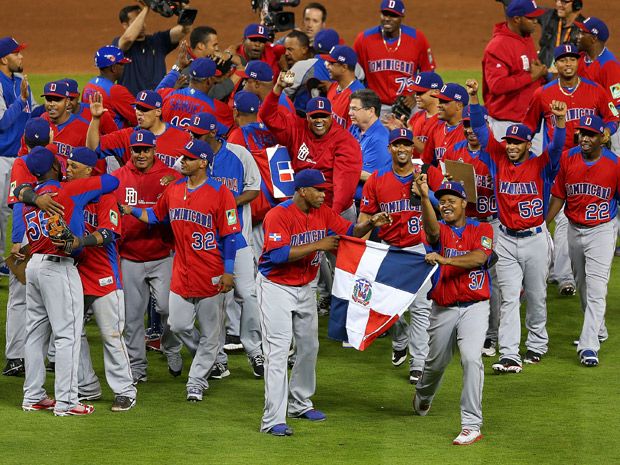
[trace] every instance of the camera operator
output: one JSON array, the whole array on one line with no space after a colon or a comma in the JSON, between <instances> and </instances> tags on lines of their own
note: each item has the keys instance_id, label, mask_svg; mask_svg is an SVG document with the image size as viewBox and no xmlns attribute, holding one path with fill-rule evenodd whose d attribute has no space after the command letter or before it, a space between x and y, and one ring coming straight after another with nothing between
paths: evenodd
<instances>
[{"instance_id":1,"label":"camera operator","mask_svg":"<svg viewBox=\"0 0 620 465\"><path fill-rule=\"evenodd\" d=\"M122 8L119 13L119 17L121 24L125 30L123 34L113 40L113 44L118 46L132 62L126 66L122 77L119 83L128 88L134 95L144 89L154 89L166 73L165 56L174 50L179 42L191 30L191 25L177 25L166 31L160 31L150 35L146 35L146 19L150 9L144 2L140 1L138 5L132 5Z\"/></svg>"}]
</instances>

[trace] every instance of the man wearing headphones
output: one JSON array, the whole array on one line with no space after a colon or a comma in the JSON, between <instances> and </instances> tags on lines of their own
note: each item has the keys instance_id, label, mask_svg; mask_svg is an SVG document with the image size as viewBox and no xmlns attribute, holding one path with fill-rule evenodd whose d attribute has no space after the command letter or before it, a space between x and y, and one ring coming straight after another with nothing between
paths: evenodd
<instances>
[{"instance_id":1,"label":"man wearing headphones","mask_svg":"<svg viewBox=\"0 0 620 465\"><path fill-rule=\"evenodd\" d=\"M538 53L539 60L549 68L554 62L554 50L557 46L570 43L577 44L577 36L579 29L574 22L583 22L584 18L580 13L583 7L583 0L555 0L555 7L547 10L539 19L541 26L541 37L539 43L540 49Z\"/></svg>"}]
</instances>

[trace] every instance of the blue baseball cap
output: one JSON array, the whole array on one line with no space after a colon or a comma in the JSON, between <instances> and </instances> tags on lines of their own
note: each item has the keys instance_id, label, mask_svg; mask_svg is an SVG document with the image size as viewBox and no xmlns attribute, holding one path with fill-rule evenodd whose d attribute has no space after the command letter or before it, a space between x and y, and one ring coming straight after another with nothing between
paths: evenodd
<instances>
[{"instance_id":1,"label":"blue baseball cap","mask_svg":"<svg viewBox=\"0 0 620 465\"><path fill-rule=\"evenodd\" d=\"M97 154L92 150L86 147L74 147L71 151L69 158L71 160L91 167L95 166L98 160Z\"/></svg>"},{"instance_id":2,"label":"blue baseball cap","mask_svg":"<svg viewBox=\"0 0 620 465\"><path fill-rule=\"evenodd\" d=\"M0 59L10 54L19 52L27 47L27 44L21 44L16 41L13 37L4 37L0 39Z\"/></svg>"},{"instance_id":3,"label":"blue baseball cap","mask_svg":"<svg viewBox=\"0 0 620 465\"><path fill-rule=\"evenodd\" d=\"M260 104L261 103L259 97L255 94L250 92L244 91L240 91L234 94L234 108L243 113L253 114L258 112Z\"/></svg>"},{"instance_id":4,"label":"blue baseball cap","mask_svg":"<svg viewBox=\"0 0 620 465\"><path fill-rule=\"evenodd\" d=\"M270 29L263 25L253 23L249 25L245 28L243 37L246 39L262 40L269 41L269 35Z\"/></svg>"},{"instance_id":5,"label":"blue baseball cap","mask_svg":"<svg viewBox=\"0 0 620 465\"><path fill-rule=\"evenodd\" d=\"M198 134L205 134L217 129L217 120L215 116L210 113L202 112L204 113L197 113L192 117L190 125L185 128L189 131Z\"/></svg>"},{"instance_id":6,"label":"blue baseball cap","mask_svg":"<svg viewBox=\"0 0 620 465\"><path fill-rule=\"evenodd\" d=\"M24 137L26 141L35 142L39 145L49 143L50 137L50 125L48 121L43 118L39 117L31 118L26 122L24 132Z\"/></svg>"},{"instance_id":7,"label":"blue baseball cap","mask_svg":"<svg viewBox=\"0 0 620 465\"><path fill-rule=\"evenodd\" d=\"M320 114L324 114L331 115L332 109L331 102L327 98L323 97L315 97L308 101L306 108L306 115Z\"/></svg>"},{"instance_id":8,"label":"blue baseball cap","mask_svg":"<svg viewBox=\"0 0 620 465\"><path fill-rule=\"evenodd\" d=\"M69 97L69 88L68 84L64 81L53 81L45 84L43 93L41 97L51 96L56 97L65 98Z\"/></svg>"},{"instance_id":9,"label":"blue baseball cap","mask_svg":"<svg viewBox=\"0 0 620 465\"><path fill-rule=\"evenodd\" d=\"M188 158L195 159L199 159L206 160L210 163L212 160L214 155L211 146L207 142L196 139L192 139L186 143L184 147L180 151L181 155Z\"/></svg>"},{"instance_id":10,"label":"blue baseball cap","mask_svg":"<svg viewBox=\"0 0 620 465\"><path fill-rule=\"evenodd\" d=\"M94 58L96 67L102 69L111 66L115 64L124 64L131 63L131 59L125 57L121 49L113 45L107 45L97 50Z\"/></svg>"},{"instance_id":11,"label":"blue baseball cap","mask_svg":"<svg viewBox=\"0 0 620 465\"><path fill-rule=\"evenodd\" d=\"M326 187L327 183L324 174L320 171L316 169L304 169L295 174L294 184L295 190L304 187Z\"/></svg>"},{"instance_id":12,"label":"blue baseball cap","mask_svg":"<svg viewBox=\"0 0 620 465\"><path fill-rule=\"evenodd\" d=\"M604 131L604 122L599 116L595 115L587 115L581 117L577 126L576 125L576 129L582 129L599 134L602 134Z\"/></svg>"},{"instance_id":13,"label":"blue baseball cap","mask_svg":"<svg viewBox=\"0 0 620 465\"><path fill-rule=\"evenodd\" d=\"M403 128L398 128L390 131L389 136L389 144L392 144L397 141L402 140L410 141L413 145L413 134L411 130Z\"/></svg>"},{"instance_id":14,"label":"blue baseball cap","mask_svg":"<svg viewBox=\"0 0 620 465\"><path fill-rule=\"evenodd\" d=\"M147 108L151 110L161 108L162 106L162 99L161 95L157 92L152 90L142 90L137 94L136 99L132 104Z\"/></svg>"},{"instance_id":15,"label":"blue baseball cap","mask_svg":"<svg viewBox=\"0 0 620 465\"><path fill-rule=\"evenodd\" d=\"M465 107L468 104L469 100L468 94L465 88L459 84L453 83L448 83L443 85L440 91L436 96L439 100L444 102L455 101L462 103Z\"/></svg>"},{"instance_id":16,"label":"blue baseball cap","mask_svg":"<svg viewBox=\"0 0 620 465\"><path fill-rule=\"evenodd\" d=\"M140 146L147 147L155 147L156 143L156 137L151 131L142 129L133 131L130 136L130 147L136 147Z\"/></svg>"},{"instance_id":17,"label":"blue baseball cap","mask_svg":"<svg viewBox=\"0 0 620 465\"><path fill-rule=\"evenodd\" d=\"M575 21L575 25L582 31L593 35L599 40L603 42L607 41L609 37L609 32L608 28L605 23L601 20L595 17L588 17L582 22Z\"/></svg>"},{"instance_id":18,"label":"blue baseball cap","mask_svg":"<svg viewBox=\"0 0 620 465\"><path fill-rule=\"evenodd\" d=\"M241 72L242 76L246 78L253 79L262 82L272 82L274 78L273 71L270 65L264 61L258 60L250 60L246 65L245 70Z\"/></svg>"},{"instance_id":19,"label":"blue baseball cap","mask_svg":"<svg viewBox=\"0 0 620 465\"><path fill-rule=\"evenodd\" d=\"M340 38L338 33L333 29L323 29L316 34L314 40L314 48L316 52L323 53L330 53L332 49L340 43Z\"/></svg>"},{"instance_id":20,"label":"blue baseball cap","mask_svg":"<svg viewBox=\"0 0 620 465\"><path fill-rule=\"evenodd\" d=\"M557 60L563 57L568 56L572 56L579 59L580 55L577 47L573 44L562 44L554 49L554 59Z\"/></svg>"},{"instance_id":21,"label":"blue baseball cap","mask_svg":"<svg viewBox=\"0 0 620 465\"><path fill-rule=\"evenodd\" d=\"M409 86L413 92L425 92L431 90L437 90L441 89L443 85L443 81L440 75L434 72L421 72L415 76L413 86Z\"/></svg>"},{"instance_id":22,"label":"blue baseball cap","mask_svg":"<svg viewBox=\"0 0 620 465\"><path fill-rule=\"evenodd\" d=\"M463 185L459 182L455 181L451 181L442 183L439 188L434 193L435 198L438 200L445 195L453 195L461 198L466 200L466 194Z\"/></svg>"},{"instance_id":23,"label":"blue baseball cap","mask_svg":"<svg viewBox=\"0 0 620 465\"><path fill-rule=\"evenodd\" d=\"M353 49L345 45L338 45L332 49L332 51L328 54L320 55L321 58L326 61L332 63L338 63L343 64L349 66L354 66L358 63L357 55Z\"/></svg>"},{"instance_id":24,"label":"blue baseball cap","mask_svg":"<svg viewBox=\"0 0 620 465\"><path fill-rule=\"evenodd\" d=\"M25 161L28 169L34 177L39 177L47 173L52 168L55 157L53 153L48 149L42 146L38 146L33 148L27 156Z\"/></svg>"},{"instance_id":25,"label":"blue baseball cap","mask_svg":"<svg viewBox=\"0 0 620 465\"><path fill-rule=\"evenodd\" d=\"M190 78L196 80L201 80L209 78L215 76L217 73L217 66L215 62L209 58L204 57L193 60L191 64L189 70Z\"/></svg>"},{"instance_id":26,"label":"blue baseball cap","mask_svg":"<svg viewBox=\"0 0 620 465\"><path fill-rule=\"evenodd\" d=\"M526 125L520 124L509 125L506 131L506 135L501 139L511 139L518 140L524 142L531 142L533 136L531 131Z\"/></svg>"},{"instance_id":27,"label":"blue baseball cap","mask_svg":"<svg viewBox=\"0 0 620 465\"><path fill-rule=\"evenodd\" d=\"M404 3L400 0L383 0L381 4L381 9L380 7L381 12L389 12L395 14L399 16L405 16L405 8Z\"/></svg>"},{"instance_id":28,"label":"blue baseball cap","mask_svg":"<svg viewBox=\"0 0 620 465\"><path fill-rule=\"evenodd\" d=\"M524 16L530 18L541 16L546 10L539 8L534 0L512 0L506 9L506 16L509 18Z\"/></svg>"},{"instance_id":29,"label":"blue baseball cap","mask_svg":"<svg viewBox=\"0 0 620 465\"><path fill-rule=\"evenodd\" d=\"M61 82L65 82L67 84L69 93L69 97L74 98L75 98L80 96L80 94L77 81L74 80L69 78L66 78L61 80Z\"/></svg>"},{"instance_id":30,"label":"blue baseball cap","mask_svg":"<svg viewBox=\"0 0 620 465\"><path fill-rule=\"evenodd\" d=\"M462 115L462 120L465 121L470 121L471 119L471 109L470 105L468 105L463 108ZM486 120L488 120L488 112L486 108L487 107L481 106L480 107L482 111L483 117Z\"/></svg>"}]
</instances>

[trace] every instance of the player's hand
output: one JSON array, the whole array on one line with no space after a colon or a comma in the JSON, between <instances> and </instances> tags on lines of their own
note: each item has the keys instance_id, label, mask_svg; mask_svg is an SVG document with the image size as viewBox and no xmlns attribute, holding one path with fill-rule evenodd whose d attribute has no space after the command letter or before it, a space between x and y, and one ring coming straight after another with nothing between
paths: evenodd
<instances>
[{"instance_id":1,"label":"player's hand","mask_svg":"<svg viewBox=\"0 0 620 465\"><path fill-rule=\"evenodd\" d=\"M25 102L28 102L29 96L29 84L27 75L24 74L20 85L20 95L21 99Z\"/></svg>"},{"instance_id":2,"label":"player's hand","mask_svg":"<svg viewBox=\"0 0 620 465\"><path fill-rule=\"evenodd\" d=\"M476 96L479 88L479 86L478 82L474 79L467 79L465 85L468 95L472 96Z\"/></svg>"},{"instance_id":3,"label":"player's hand","mask_svg":"<svg viewBox=\"0 0 620 465\"><path fill-rule=\"evenodd\" d=\"M14 243L11 248L10 255L14 257L15 260L23 260L25 259L25 255L21 252L21 247L22 249L21 243Z\"/></svg>"},{"instance_id":4,"label":"player's hand","mask_svg":"<svg viewBox=\"0 0 620 465\"><path fill-rule=\"evenodd\" d=\"M118 204L119 209L122 215L130 215L131 213L132 207L128 205Z\"/></svg>"},{"instance_id":5,"label":"player's hand","mask_svg":"<svg viewBox=\"0 0 620 465\"><path fill-rule=\"evenodd\" d=\"M387 224L392 224L393 220L391 216L387 213L385 212L381 212L372 216L369 220L370 224L374 227L380 227Z\"/></svg>"},{"instance_id":6,"label":"player's hand","mask_svg":"<svg viewBox=\"0 0 620 465\"><path fill-rule=\"evenodd\" d=\"M414 177L414 182L412 185L412 189L413 193L423 198L427 199L429 196L429 189L427 175L422 173L421 173Z\"/></svg>"},{"instance_id":7,"label":"player's hand","mask_svg":"<svg viewBox=\"0 0 620 465\"><path fill-rule=\"evenodd\" d=\"M317 251L326 251L324 252L336 250L338 248L339 242L340 237L336 235L328 236L320 240L315 243Z\"/></svg>"},{"instance_id":8,"label":"player's hand","mask_svg":"<svg viewBox=\"0 0 620 465\"><path fill-rule=\"evenodd\" d=\"M407 128L406 123L406 116L403 115L399 120L394 114L390 113L384 117L381 121L390 131L396 129Z\"/></svg>"},{"instance_id":9,"label":"player's hand","mask_svg":"<svg viewBox=\"0 0 620 465\"><path fill-rule=\"evenodd\" d=\"M602 144L607 144L609 141L611 136L609 128L605 127L603 132L602 139Z\"/></svg>"},{"instance_id":10,"label":"player's hand","mask_svg":"<svg viewBox=\"0 0 620 465\"><path fill-rule=\"evenodd\" d=\"M103 115L103 113L108 111L103 105L103 98L102 93L96 92L89 96L89 100L90 110L92 117L98 119Z\"/></svg>"},{"instance_id":11,"label":"player's hand","mask_svg":"<svg viewBox=\"0 0 620 465\"><path fill-rule=\"evenodd\" d=\"M230 59L233 63L233 64L239 68L244 66L241 57L237 54L235 52L236 48L234 45L230 45L224 52L228 54L230 54Z\"/></svg>"},{"instance_id":12,"label":"player's hand","mask_svg":"<svg viewBox=\"0 0 620 465\"><path fill-rule=\"evenodd\" d=\"M189 66L191 60L188 54L187 48L188 46L187 41L184 39L180 41L180 42L177 48L178 53L177 54L177 59L175 64L182 70L188 66Z\"/></svg>"},{"instance_id":13,"label":"player's hand","mask_svg":"<svg viewBox=\"0 0 620 465\"><path fill-rule=\"evenodd\" d=\"M173 175L169 174L164 176L160 179L160 185L165 186L169 184L175 180L177 178Z\"/></svg>"},{"instance_id":14,"label":"player's hand","mask_svg":"<svg viewBox=\"0 0 620 465\"><path fill-rule=\"evenodd\" d=\"M425 255L425 261L430 264L433 265L437 264L442 265L446 264L447 263L447 259L439 254L434 252L430 253Z\"/></svg>"},{"instance_id":15,"label":"player's hand","mask_svg":"<svg viewBox=\"0 0 620 465\"><path fill-rule=\"evenodd\" d=\"M564 101L553 100L549 105L551 111L556 118L560 118L565 119L567 111L567 105Z\"/></svg>"},{"instance_id":16,"label":"player's hand","mask_svg":"<svg viewBox=\"0 0 620 465\"><path fill-rule=\"evenodd\" d=\"M285 71L287 72L282 71L278 76L277 82L275 86L274 85L274 90L276 93L280 92L284 89L293 85L294 81L295 73L291 71ZM275 91L277 87L278 91Z\"/></svg>"},{"instance_id":17,"label":"player's hand","mask_svg":"<svg viewBox=\"0 0 620 465\"><path fill-rule=\"evenodd\" d=\"M188 76L186 75L181 74L177 79L173 87L175 89L179 89L184 88L189 81Z\"/></svg>"},{"instance_id":18,"label":"player's hand","mask_svg":"<svg viewBox=\"0 0 620 465\"><path fill-rule=\"evenodd\" d=\"M542 77L546 76L547 72L547 67L537 59L530 63L530 74L532 81L536 81Z\"/></svg>"},{"instance_id":19,"label":"player's hand","mask_svg":"<svg viewBox=\"0 0 620 465\"><path fill-rule=\"evenodd\" d=\"M57 214L64 217L64 206L53 199L58 193L49 193L38 196L35 202L36 206L40 209L46 212L50 215Z\"/></svg>"},{"instance_id":20,"label":"player's hand","mask_svg":"<svg viewBox=\"0 0 620 465\"><path fill-rule=\"evenodd\" d=\"M218 285L218 293L226 293L232 290L233 288L234 282L233 275L229 273L224 273L220 278Z\"/></svg>"}]
</instances>

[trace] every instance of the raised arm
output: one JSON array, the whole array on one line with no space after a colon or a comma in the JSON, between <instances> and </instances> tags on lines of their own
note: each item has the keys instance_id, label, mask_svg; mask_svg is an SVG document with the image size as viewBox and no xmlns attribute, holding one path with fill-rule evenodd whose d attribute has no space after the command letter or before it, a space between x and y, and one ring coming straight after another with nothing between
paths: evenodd
<instances>
[{"instance_id":1,"label":"raised arm","mask_svg":"<svg viewBox=\"0 0 620 465\"><path fill-rule=\"evenodd\" d=\"M142 4L142 9L133 22L129 24L125 31L119 39L118 43L118 47L125 52L131 47L140 34L144 26L145 22L149 9L145 4Z\"/></svg>"},{"instance_id":2,"label":"raised arm","mask_svg":"<svg viewBox=\"0 0 620 465\"><path fill-rule=\"evenodd\" d=\"M433 246L439 242L440 230L439 224L429 196L429 188L426 174L420 174L415 177L415 182L412 186L416 194L420 196L421 200L422 214L422 220L425 233L428 243Z\"/></svg>"}]
</instances>

